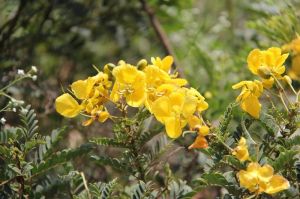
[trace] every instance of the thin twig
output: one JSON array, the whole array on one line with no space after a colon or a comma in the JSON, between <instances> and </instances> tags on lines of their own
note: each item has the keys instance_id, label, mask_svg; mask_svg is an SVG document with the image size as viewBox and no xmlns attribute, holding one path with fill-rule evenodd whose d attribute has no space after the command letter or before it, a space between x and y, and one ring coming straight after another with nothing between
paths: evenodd
<instances>
[{"instance_id":1,"label":"thin twig","mask_svg":"<svg viewBox=\"0 0 300 199\"><path fill-rule=\"evenodd\" d=\"M85 176L83 172L80 172L80 174L83 180L84 186L87 192L88 196L89 199L92 199L89 189L87 183Z\"/></svg>"},{"instance_id":2,"label":"thin twig","mask_svg":"<svg viewBox=\"0 0 300 199\"><path fill-rule=\"evenodd\" d=\"M179 66L178 61L176 58L175 53L172 47L166 34L161 25L161 24L155 15L154 11L153 10L148 4L146 0L140 0L140 2L142 5L143 10L146 12L149 18L151 24L155 32L163 46L164 50L167 55L171 55L175 58L174 59L173 69L177 69L179 76L184 77L182 69L176 67L178 67Z\"/></svg>"}]
</instances>

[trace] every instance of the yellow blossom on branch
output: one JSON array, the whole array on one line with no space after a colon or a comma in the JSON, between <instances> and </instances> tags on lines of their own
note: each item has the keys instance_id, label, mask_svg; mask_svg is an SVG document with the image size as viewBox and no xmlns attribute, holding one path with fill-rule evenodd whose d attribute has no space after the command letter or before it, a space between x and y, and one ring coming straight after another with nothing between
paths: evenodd
<instances>
[{"instance_id":1,"label":"yellow blossom on branch","mask_svg":"<svg viewBox=\"0 0 300 199\"><path fill-rule=\"evenodd\" d=\"M145 100L146 96L145 88L146 90L145 74L141 71L140 71L135 67L129 64L124 63L120 63L122 64L118 66L113 69L112 73L116 80L115 81L110 97L115 103L123 98L125 99L129 106L136 107L142 106Z\"/></svg>"},{"instance_id":2,"label":"yellow blossom on branch","mask_svg":"<svg viewBox=\"0 0 300 199\"><path fill-rule=\"evenodd\" d=\"M244 137L240 137L242 138L240 139L237 147L235 148L234 149L232 153L234 156L242 162L247 161L245 160L249 160L249 155L246 139Z\"/></svg>"},{"instance_id":3,"label":"yellow blossom on branch","mask_svg":"<svg viewBox=\"0 0 300 199\"><path fill-rule=\"evenodd\" d=\"M166 56L166 57L162 59L158 57L154 58L153 56L151 59L152 64L158 67L164 71L167 72L169 72L173 63L173 59L174 60L172 56Z\"/></svg>"},{"instance_id":4,"label":"yellow blossom on branch","mask_svg":"<svg viewBox=\"0 0 300 199\"><path fill-rule=\"evenodd\" d=\"M237 176L240 182L240 185L245 188L254 193L257 195L262 193L273 194L289 188L289 183L285 178L280 175L274 174L274 170L271 166L267 164L261 167L258 163L254 162L253 162L248 165L248 166L246 170L242 170L238 172Z\"/></svg>"},{"instance_id":5,"label":"yellow blossom on branch","mask_svg":"<svg viewBox=\"0 0 300 199\"><path fill-rule=\"evenodd\" d=\"M261 82L256 80L254 81L242 81L232 86L233 89L237 89L242 88L242 90L240 94L237 98L236 101L239 102L242 109L243 110L248 113L253 117L255 118L259 118L261 107L261 105L259 101L259 97L260 97L263 91L263 86Z\"/></svg>"},{"instance_id":6,"label":"yellow blossom on branch","mask_svg":"<svg viewBox=\"0 0 300 199\"><path fill-rule=\"evenodd\" d=\"M276 47L271 47L270 49L264 50L255 49L250 52L247 59L248 67L251 72L256 75L260 76L263 80L263 85L267 88L269 88L273 86L274 80L272 76L279 77L285 72L285 66L283 65L288 56L288 53L284 54L282 54L281 49Z\"/></svg>"}]
</instances>

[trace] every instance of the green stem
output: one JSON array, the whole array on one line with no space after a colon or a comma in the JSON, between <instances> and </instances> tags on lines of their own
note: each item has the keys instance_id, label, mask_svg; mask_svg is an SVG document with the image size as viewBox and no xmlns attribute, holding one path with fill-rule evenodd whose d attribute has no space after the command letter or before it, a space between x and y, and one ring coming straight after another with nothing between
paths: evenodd
<instances>
[{"instance_id":1,"label":"green stem","mask_svg":"<svg viewBox=\"0 0 300 199\"><path fill-rule=\"evenodd\" d=\"M18 82L24 79L29 78L29 76L25 75L21 77L14 80L10 83L1 89L0 92L2 92L3 94L4 91Z\"/></svg>"},{"instance_id":2,"label":"green stem","mask_svg":"<svg viewBox=\"0 0 300 199\"><path fill-rule=\"evenodd\" d=\"M229 146L216 134L211 134L214 135L223 146L231 152L234 150Z\"/></svg>"},{"instance_id":3,"label":"green stem","mask_svg":"<svg viewBox=\"0 0 300 199\"><path fill-rule=\"evenodd\" d=\"M283 98L282 93L283 92L279 92L279 97L287 112L289 112L289 110Z\"/></svg>"},{"instance_id":4,"label":"green stem","mask_svg":"<svg viewBox=\"0 0 300 199\"><path fill-rule=\"evenodd\" d=\"M247 129L245 125L244 119L243 121L242 119L241 125L243 130L247 137L250 141L251 142L255 145L257 145L257 144L253 139Z\"/></svg>"},{"instance_id":5,"label":"green stem","mask_svg":"<svg viewBox=\"0 0 300 199\"><path fill-rule=\"evenodd\" d=\"M273 75L272 76L275 80L277 84L280 88L285 96L289 104L291 104L289 100L288 96L283 87L279 80Z\"/></svg>"}]
</instances>

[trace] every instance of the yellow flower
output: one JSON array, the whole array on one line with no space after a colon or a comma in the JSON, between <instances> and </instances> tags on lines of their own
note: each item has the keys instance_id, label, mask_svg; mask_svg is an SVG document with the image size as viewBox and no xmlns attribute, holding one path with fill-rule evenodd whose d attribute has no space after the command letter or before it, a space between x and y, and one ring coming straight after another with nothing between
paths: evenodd
<instances>
[{"instance_id":1,"label":"yellow flower","mask_svg":"<svg viewBox=\"0 0 300 199\"><path fill-rule=\"evenodd\" d=\"M109 118L110 114L105 109L103 106L98 106L100 107L95 107L91 112L91 118L83 122L83 126L87 126L91 124L92 122L96 120L102 123L106 121Z\"/></svg>"},{"instance_id":2,"label":"yellow flower","mask_svg":"<svg viewBox=\"0 0 300 199\"><path fill-rule=\"evenodd\" d=\"M108 75L101 72L98 73L98 74L85 80L79 80L72 83L71 88L74 94L77 98L82 100L91 97L94 86L98 87L100 89L105 90L111 86L111 82L108 79Z\"/></svg>"},{"instance_id":3,"label":"yellow flower","mask_svg":"<svg viewBox=\"0 0 300 199\"><path fill-rule=\"evenodd\" d=\"M172 56L166 56L166 57L162 59L158 57L154 58L152 56L151 60L152 64L158 67L164 71L168 73L169 72L174 60Z\"/></svg>"},{"instance_id":4,"label":"yellow flower","mask_svg":"<svg viewBox=\"0 0 300 199\"><path fill-rule=\"evenodd\" d=\"M248 165L247 170L242 170L237 173L237 176L240 182L241 186L258 195L259 194L263 192L267 193L268 194L273 194L289 188L289 182L283 177L279 175L274 175L274 171L272 167L269 165L260 166L258 163L253 162Z\"/></svg>"},{"instance_id":5,"label":"yellow flower","mask_svg":"<svg viewBox=\"0 0 300 199\"><path fill-rule=\"evenodd\" d=\"M248 113L253 117L255 118L259 118L261 107L261 105L258 99L261 95L263 91L263 86L261 82L256 80L254 81L242 81L232 86L233 89L237 89L242 88L242 92L240 94L235 101L240 102L241 109Z\"/></svg>"},{"instance_id":6,"label":"yellow flower","mask_svg":"<svg viewBox=\"0 0 300 199\"><path fill-rule=\"evenodd\" d=\"M114 68L112 73L116 80L115 81L110 97L112 101L116 102L120 100L124 97L126 100L127 104L133 107L138 107L142 105L143 105L146 95L145 88L146 90L145 75L142 71L140 71L135 67L129 64L123 63L122 61L122 64Z\"/></svg>"},{"instance_id":7,"label":"yellow flower","mask_svg":"<svg viewBox=\"0 0 300 199\"><path fill-rule=\"evenodd\" d=\"M232 154L236 156L238 160L239 159L242 163L243 162L247 160L249 160L249 154L247 145L246 141L247 140L243 137L242 136L239 142L237 147L233 150Z\"/></svg>"},{"instance_id":8,"label":"yellow flower","mask_svg":"<svg viewBox=\"0 0 300 199\"><path fill-rule=\"evenodd\" d=\"M188 118L192 116L196 110L197 106L197 99L187 95L187 89L183 88L179 88L174 91L167 96L163 96L159 98L153 102L152 109L153 113L157 120L164 124L166 128L166 131L169 137L174 138L179 137L182 133L182 129L187 123Z\"/></svg>"},{"instance_id":9,"label":"yellow flower","mask_svg":"<svg viewBox=\"0 0 300 199\"><path fill-rule=\"evenodd\" d=\"M153 102L158 98L169 93L170 90L174 90L176 88L184 86L188 82L184 79L176 78L172 78L169 74L160 68L156 66L152 65L147 65L143 71L145 73L146 79L146 89L147 95L145 103L145 105L150 112L151 112L151 107Z\"/></svg>"},{"instance_id":10,"label":"yellow flower","mask_svg":"<svg viewBox=\"0 0 300 199\"><path fill-rule=\"evenodd\" d=\"M281 49L276 47L273 47L266 50L262 50L256 49L252 50L249 54L247 60L249 70L254 74L259 76L263 79L268 79L274 76L278 77L282 75L285 71L285 66L283 65L288 56L288 53L284 54L281 53ZM271 79L268 83L270 83Z\"/></svg>"},{"instance_id":11,"label":"yellow flower","mask_svg":"<svg viewBox=\"0 0 300 199\"><path fill-rule=\"evenodd\" d=\"M56 110L57 112L65 117L72 118L78 115L82 109L82 108L78 103L70 94L66 93L56 98L55 104Z\"/></svg>"}]
</instances>

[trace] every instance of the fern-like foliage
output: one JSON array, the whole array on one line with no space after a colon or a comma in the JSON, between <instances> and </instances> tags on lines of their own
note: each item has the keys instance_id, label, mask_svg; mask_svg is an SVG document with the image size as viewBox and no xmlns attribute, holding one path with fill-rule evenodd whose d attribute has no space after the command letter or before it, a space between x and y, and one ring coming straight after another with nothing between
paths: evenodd
<instances>
[{"instance_id":1,"label":"fern-like foliage","mask_svg":"<svg viewBox=\"0 0 300 199\"><path fill-rule=\"evenodd\" d=\"M131 172L133 171L129 164L128 163L130 162L125 162L119 159L115 158L107 157L92 155L91 158L96 164L103 165L108 165L115 169L115 170L120 171L124 171Z\"/></svg>"},{"instance_id":2,"label":"fern-like foliage","mask_svg":"<svg viewBox=\"0 0 300 199\"><path fill-rule=\"evenodd\" d=\"M95 138L93 138L89 141L92 143L94 143L98 145L104 146L108 146L122 148L128 148L131 147L126 143L120 142L113 138L99 137Z\"/></svg>"},{"instance_id":3,"label":"fern-like foliage","mask_svg":"<svg viewBox=\"0 0 300 199\"><path fill-rule=\"evenodd\" d=\"M35 163L41 162L44 159L50 156L53 152L53 150L57 145L62 138L65 131L65 128L58 128L60 129L55 129L51 132L51 136L46 136L43 138L45 143L39 145L34 155L34 159Z\"/></svg>"},{"instance_id":4,"label":"fern-like foliage","mask_svg":"<svg viewBox=\"0 0 300 199\"><path fill-rule=\"evenodd\" d=\"M25 107L21 107L21 110L19 115L21 119L22 125L20 128L22 132L23 133L26 140L28 140L32 138L36 135L38 128L38 120L37 120L35 111L32 109L30 105L29 105L24 108Z\"/></svg>"},{"instance_id":5,"label":"fern-like foliage","mask_svg":"<svg viewBox=\"0 0 300 199\"><path fill-rule=\"evenodd\" d=\"M75 158L84 154L86 154L93 148L91 144L85 144L75 149L67 149L60 151L57 152L48 157L48 158L37 165L34 166L31 171L32 171L32 175L37 175L41 173L51 169L62 164L67 162Z\"/></svg>"}]
</instances>

